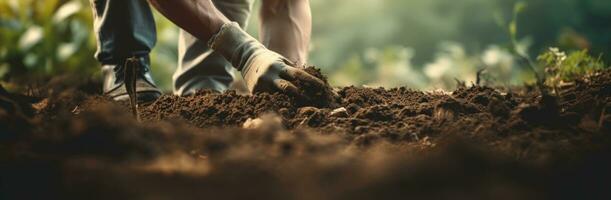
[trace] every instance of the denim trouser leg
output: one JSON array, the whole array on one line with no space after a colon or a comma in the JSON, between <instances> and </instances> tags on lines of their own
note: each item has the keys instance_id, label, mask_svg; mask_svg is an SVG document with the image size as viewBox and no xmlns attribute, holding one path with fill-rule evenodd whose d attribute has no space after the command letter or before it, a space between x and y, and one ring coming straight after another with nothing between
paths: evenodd
<instances>
[{"instance_id":1,"label":"denim trouser leg","mask_svg":"<svg viewBox=\"0 0 611 200\"><path fill-rule=\"evenodd\" d=\"M94 16L94 29L97 41L97 51L94 57L104 64L116 64L126 58L133 56L147 56L156 43L156 31L154 19L150 8L146 0L91 0Z\"/></svg>"},{"instance_id":2,"label":"denim trouser leg","mask_svg":"<svg viewBox=\"0 0 611 200\"><path fill-rule=\"evenodd\" d=\"M179 95L186 95L191 94L201 89L210 89L222 92L227 89L234 79L233 68L229 62L225 58L208 48L207 41L200 40L181 29L178 48L178 66L173 76L174 90L174 94ZM238 22L244 28L248 20L253 0L212 0L216 7L227 17L232 21Z\"/></svg>"}]
</instances>

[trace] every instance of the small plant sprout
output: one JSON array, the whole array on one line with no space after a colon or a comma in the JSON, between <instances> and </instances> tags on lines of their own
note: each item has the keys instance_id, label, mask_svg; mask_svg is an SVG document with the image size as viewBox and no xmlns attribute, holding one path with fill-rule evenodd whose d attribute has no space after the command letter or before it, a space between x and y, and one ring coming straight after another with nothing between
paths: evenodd
<instances>
[{"instance_id":1,"label":"small plant sprout","mask_svg":"<svg viewBox=\"0 0 611 200\"><path fill-rule=\"evenodd\" d=\"M545 87L544 88L544 83L545 77L541 76L537 71L537 64L531 58L528 53L527 47L519 43L518 39L518 18L519 14L523 12L526 9L527 5L524 1L518 1L514 6L512 19L509 23L508 27L510 39L511 39L512 49L514 53L519 59L521 62L526 64L535 77L537 86L543 96L547 96L547 91Z\"/></svg>"},{"instance_id":2,"label":"small plant sprout","mask_svg":"<svg viewBox=\"0 0 611 200\"><path fill-rule=\"evenodd\" d=\"M589 55L588 50L575 51L568 54L556 48L549 48L547 51L540 55L537 59L540 65L544 67L547 76L545 83L547 86L553 88L555 93L557 93L559 88L578 77L591 74L598 70L602 69L606 66L602 61L600 56L596 58Z\"/></svg>"}]
</instances>

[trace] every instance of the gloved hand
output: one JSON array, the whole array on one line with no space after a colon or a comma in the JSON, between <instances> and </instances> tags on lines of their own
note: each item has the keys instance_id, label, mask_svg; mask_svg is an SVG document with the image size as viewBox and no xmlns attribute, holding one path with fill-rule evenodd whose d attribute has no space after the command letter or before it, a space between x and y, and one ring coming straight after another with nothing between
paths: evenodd
<instances>
[{"instance_id":1,"label":"gloved hand","mask_svg":"<svg viewBox=\"0 0 611 200\"><path fill-rule=\"evenodd\" d=\"M274 92L278 91L296 97L303 97L303 91L297 86L304 85L311 85L322 88L324 87L324 83L319 79L298 68L294 67L292 63L279 54L269 50L263 45L240 28L237 23L232 22L223 25L219 32L210 39L209 46L222 55L228 60L241 72L248 88L252 93L261 92Z\"/></svg>"}]
</instances>

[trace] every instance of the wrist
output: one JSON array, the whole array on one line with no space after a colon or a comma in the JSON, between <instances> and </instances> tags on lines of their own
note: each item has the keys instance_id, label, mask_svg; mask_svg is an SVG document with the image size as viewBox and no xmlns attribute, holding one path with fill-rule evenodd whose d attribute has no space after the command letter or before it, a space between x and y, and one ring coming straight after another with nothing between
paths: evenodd
<instances>
[{"instance_id":1,"label":"wrist","mask_svg":"<svg viewBox=\"0 0 611 200\"><path fill-rule=\"evenodd\" d=\"M222 25L219 31L211 37L211 38L208 42L208 46L226 58L234 67L240 71L242 71L244 67L251 58L253 56L259 51L266 48L261 43L247 33L235 22L230 22Z\"/></svg>"}]
</instances>

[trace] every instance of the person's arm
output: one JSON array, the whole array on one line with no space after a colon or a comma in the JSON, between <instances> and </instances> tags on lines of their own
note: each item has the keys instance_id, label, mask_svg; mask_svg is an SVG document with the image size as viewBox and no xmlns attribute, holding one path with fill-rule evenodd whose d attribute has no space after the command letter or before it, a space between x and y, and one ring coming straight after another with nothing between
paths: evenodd
<instances>
[{"instance_id":1,"label":"person's arm","mask_svg":"<svg viewBox=\"0 0 611 200\"><path fill-rule=\"evenodd\" d=\"M261 25L260 39L265 46L271 50L277 52L286 57L290 60L296 62L298 66L304 65L307 61L311 32L312 18L309 0L263 0L260 13Z\"/></svg>"},{"instance_id":2,"label":"person's arm","mask_svg":"<svg viewBox=\"0 0 611 200\"><path fill-rule=\"evenodd\" d=\"M223 25L231 21L221 13L214 5L211 0L149 0L152 6L174 23L199 39L207 42L212 36L218 32Z\"/></svg>"},{"instance_id":3,"label":"person's arm","mask_svg":"<svg viewBox=\"0 0 611 200\"><path fill-rule=\"evenodd\" d=\"M294 67L296 65L277 53L269 50L262 44L240 28L237 23L229 21L214 5L210 0L149 0L153 6L169 19L179 26L199 39L208 42L209 47L214 50L231 62L232 65L241 71L247 86L251 92L281 92L291 96L304 98L304 92L297 86L304 85L313 85L317 88L325 88L324 82L302 70Z\"/></svg>"}]
</instances>

